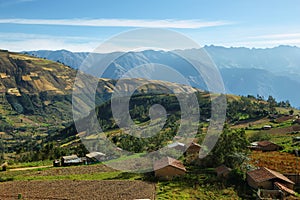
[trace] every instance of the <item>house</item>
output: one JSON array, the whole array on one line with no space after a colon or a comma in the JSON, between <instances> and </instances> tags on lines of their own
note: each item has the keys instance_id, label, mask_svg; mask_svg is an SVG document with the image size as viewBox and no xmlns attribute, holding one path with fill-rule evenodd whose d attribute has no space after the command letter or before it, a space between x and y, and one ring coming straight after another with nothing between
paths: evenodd
<instances>
[{"instance_id":1,"label":"house","mask_svg":"<svg viewBox=\"0 0 300 200\"><path fill-rule=\"evenodd\" d=\"M270 151L276 151L281 149L282 147L272 142L268 141L260 141L256 142L252 142L251 144L252 145L248 147L253 150Z\"/></svg>"},{"instance_id":2,"label":"house","mask_svg":"<svg viewBox=\"0 0 300 200\"><path fill-rule=\"evenodd\" d=\"M225 166L226 165L222 165L216 168L215 169L216 172L218 177L227 177L231 170L232 169Z\"/></svg>"},{"instance_id":3,"label":"house","mask_svg":"<svg viewBox=\"0 0 300 200\"><path fill-rule=\"evenodd\" d=\"M175 149L175 150L184 152L186 148L186 145L183 143L177 142L175 142L166 146L169 148Z\"/></svg>"},{"instance_id":4,"label":"house","mask_svg":"<svg viewBox=\"0 0 300 200\"><path fill-rule=\"evenodd\" d=\"M193 142L189 145L188 146L188 147L186 151L187 154L199 154L200 148L201 150L201 146L197 143Z\"/></svg>"},{"instance_id":5,"label":"house","mask_svg":"<svg viewBox=\"0 0 300 200\"><path fill-rule=\"evenodd\" d=\"M272 142L268 141L259 141L258 143L257 141L258 148L263 151L276 151L281 149L281 146L278 145Z\"/></svg>"},{"instance_id":6,"label":"house","mask_svg":"<svg viewBox=\"0 0 300 200\"><path fill-rule=\"evenodd\" d=\"M153 167L155 174L156 177L160 177L166 179L170 179L176 176L180 176L185 174L186 173L186 169L181 161L175 159L170 157L163 157L162 159L155 161Z\"/></svg>"},{"instance_id":7,"label":"house","mask_svg":"<svg viewBox=\"0 0 300 200\"><path fill-rule=\"evenodd\" d=\"M261 128L264 130L269 130L273 127L270 125L265 125Z\"/></svg>"},{"instance_id":8,"label":"house","mask_svg":"<svg viewBox=\"0 0 300 200\"><path fill-rule=\"evenodd\" d=\"M291 190L293 190L295 183L280 173L277 172L264 167L258 169L247 172L247 179L248 185L252 187L252 188L259 189L257 188L271 190L278 188L275 183L280 183L280 185L282 185Z\"/></svg>"},{"instance_id":9,"label":"house","mask_svg":"<svg viewBox=\"0 0 300 200\"><path fill-rule=\"evenodd\" d=\"M61 166L67 166L76 165L83 164L84 161L76 155L71 155L69 156L63 156L61 159Z\"/></svg>"},{"instance_id":10,"label":"house","mask_svg":"<svg viewBox=\"0 0 300 200\"><path fill-rule=\"evenodd\" d=\"M91 152L88 154L86 154L87 162L90 163L94 163L105 160L106 158L106 154L99 152Z\"/></svg>"}]
</instances>

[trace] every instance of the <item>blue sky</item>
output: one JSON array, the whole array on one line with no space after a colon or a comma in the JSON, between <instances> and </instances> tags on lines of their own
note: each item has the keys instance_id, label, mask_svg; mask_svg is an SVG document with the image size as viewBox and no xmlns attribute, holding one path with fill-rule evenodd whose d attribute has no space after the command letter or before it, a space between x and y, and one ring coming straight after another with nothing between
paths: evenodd
<instances>
[{"instance_id":1,"label":"blue sky","mask_svg":"<svg viewBox=\"0 0 300 200\"><path fill-rule=\"evenodd\" d=\"M0 0L0 49L6 49L14 51L45 49L67 49L73 51L92 51L103 41L121 32L142 27L155 27L172 29L186 35L201 45L243 46L250 47L272 47L280 45L293 45L300 46L300 1L296 0L281 1L271 0L189 0L184 1L170 0L118 0L103 1L99 0L17 0Z\"/></svg>"}]
</instances>

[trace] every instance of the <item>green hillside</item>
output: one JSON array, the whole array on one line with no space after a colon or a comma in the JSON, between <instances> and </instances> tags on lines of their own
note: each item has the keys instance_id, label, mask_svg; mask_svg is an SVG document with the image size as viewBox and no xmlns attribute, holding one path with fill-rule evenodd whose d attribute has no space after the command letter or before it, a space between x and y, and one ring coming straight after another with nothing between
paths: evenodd
<instances>
[{"instance_id":1,"label":"green hillside","mask_svg":"<svg viewBox=\"0 0 300 200\"><path fill-rule=\"evenodd\" d=\"M0 51L0 74L1 102L0 107L1 113L0 120L1 144L7 159L26 161L57 158L62 155L78 151L84 154L86 150L81 143L80 136L72 122L72 89L75 77L76 71L59 63L22 54ZM170 143L177 132L180 124L180 104L175 96L168 88L178 88L177 84L158 81L149 81L141 79L127 79L118 88L126 92L136 84L145 84L138 88L131 98L129 108L131 117L136 125L146 127L150 123L149 112L150 107L156 104L162 105L167 110L167 117L166 124L160 132L153 134L150 127L147 134L143 127L134 137L124 133L117 125L112 116L109 98L114 90L116 80L98 79L99 83L96 93L96 102L99 106L95 109L100 126L105 132L105 137L120 148L133 152L143 153L155 150ZM292 109L294 116L300 112L291 108L288 102L276 102L274 98L269 97L267 101L259 97L250 96L246 97L227 95L227 106L226 123L233 128L245 128L248 136L255 135L264 124L270 124L274 115L289 114ZM200 142L205 137L211 113L211 104L210 99L217 96L185 86L178 92L196 92L199 104L200 116L200 124L190 124L186 122L185 126L198 126L198 131L195 138ZM94 127L87 117L80 120L86 126L82 130ZM98 133L94 133L85 138L94 141ZM152 136L140 139L139 136L147 136L148 133ZM292 123L286 123L285 127L291 127ZM84 98L79 100L84 102Z\"/></svg>"}]
</instances>

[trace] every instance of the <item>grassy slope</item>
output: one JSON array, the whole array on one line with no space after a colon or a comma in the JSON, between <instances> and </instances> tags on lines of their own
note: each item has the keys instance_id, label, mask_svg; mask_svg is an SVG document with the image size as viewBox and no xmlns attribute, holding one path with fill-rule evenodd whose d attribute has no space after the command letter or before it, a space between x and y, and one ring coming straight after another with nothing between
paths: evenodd
<instances>
[{"instance_id":1,"label":"grassy slope","mask_svg":"<svg viewBox=\"0 0 300 200\"><path fill-rule=\"evenodd\" d=\"M216 185L204 184L199 183L199 185L193 185L179 181L171 181L169 182L159 182L157 185L157 199L199 199L203 200L218 199L239 199L237 192L233 189L235 188L229 188L221 187Z\"/></svg>"}]
</instances>

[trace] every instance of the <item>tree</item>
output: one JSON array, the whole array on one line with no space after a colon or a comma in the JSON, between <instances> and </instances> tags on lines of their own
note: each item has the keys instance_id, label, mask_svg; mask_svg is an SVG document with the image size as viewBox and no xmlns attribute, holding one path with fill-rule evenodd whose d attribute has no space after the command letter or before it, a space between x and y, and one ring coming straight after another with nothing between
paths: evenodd
<instances>
[{"instance_id":1,"label":"tree","mask_svg":"<svg viewBox=\"0 0 300 200\"><path fill-rule=\"evenodd\" d=\"M272 114L273 113L276 111L275 108L277 106L277 102L276 102L275 98L270 95L268 98L267 102L269 103L269 107Z\"/></svg>"},{"instance_id":2,"label":"tree","mask_svg":"<svg viewBox=\"0 0 300 200\"><path fill-rule=\"evenodd\" d=\"M286 99L285 106L286 108L290 108L291 106L290 102L287 100Z\"/></svg>"},{"instance_id":3,"label":"tree","mask_svg":"<svg viewBox=\"0 0 300 200\"><path fill-rule=\"evenodd\" d=\"M242 162L244 162L247 155L249 151L247 147L248 147L249 143L246 137L245 131L244 129L238 130L231 130L226 127L225 127L223 132L218 141L216 145L212 151L209 156L208 156L200 162L204 163L204 165L212 167L215 167L219 165L224 164L229 167L236 169L236 168L240 168Z\"/></svg>"}]
</instances>

